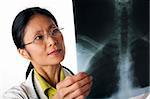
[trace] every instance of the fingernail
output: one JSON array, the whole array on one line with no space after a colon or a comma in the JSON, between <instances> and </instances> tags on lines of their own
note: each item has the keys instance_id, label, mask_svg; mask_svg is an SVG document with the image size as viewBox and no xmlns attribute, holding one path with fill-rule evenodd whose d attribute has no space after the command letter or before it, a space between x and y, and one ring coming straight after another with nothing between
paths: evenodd
<instances>
[{"instance_id":1,"label":"fingernail","mask_svg":"<svg viewBox=\"0 0 150 99\"><path fill-rule=\"evenodd\" d=\"M87 76L87 73L83 72L82 71L80 75L85 76Z\"/></svg>"}]
</instances>

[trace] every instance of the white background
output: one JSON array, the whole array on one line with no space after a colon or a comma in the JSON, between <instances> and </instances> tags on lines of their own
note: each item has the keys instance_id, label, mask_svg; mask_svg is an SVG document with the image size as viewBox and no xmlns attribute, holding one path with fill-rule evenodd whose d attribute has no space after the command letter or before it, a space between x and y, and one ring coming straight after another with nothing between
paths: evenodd
<instances>
[{"instance_id":1,"label":"white background","mask_svg":"<svg viewBox=\"0 0 150 99\"><path fill-rule=\"evenodd\" d=\"M25 79L25 73L29 63L30 62L20 56L17 51L16 47L13 42L11 33L11 29L12 23L16 15L22 10L26 8L31 7L37 6L48 9L56 18L60 27L64 27L64 31L63 32L66 48L66 55L64 60L62 63L62 65L66 66L71 69L74 73L77 73L76 53L75 42L74 22L73 15L72 0L4 0L0 2L0 98L4 92L8 89L15 85L17 85L24 81Z\"/></svg>"}]
</instances>

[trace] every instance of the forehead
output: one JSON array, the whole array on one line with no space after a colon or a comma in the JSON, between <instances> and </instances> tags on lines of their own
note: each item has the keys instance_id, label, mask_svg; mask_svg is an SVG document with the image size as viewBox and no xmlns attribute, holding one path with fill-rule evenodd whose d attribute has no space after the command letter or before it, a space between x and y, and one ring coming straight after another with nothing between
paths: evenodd
<instances>
[{"instance_id":1,"label":"forehead","mask_svg":"<svg viewBox=\"0 0 150 99\"><path fill-rule=\"evenodd\" d=\"M46 30L51 28L56 27L56 25L54 21L49 17L45 15L39 14L35 14L37 15L33 15L30 19L25 28L25 31L24 31L26 35L27 32L34 33L38 31L41 31L46 29Z\"/></svg>"},{"instance_id":2,"label":"forehead","mask_svg":"<svg viewBox=\"0 0 150 99\"><path fill-rule=\"evenodd\" d=\"M49 17L45 15L40 14L36 14L32 16L29 21L26 27L30 27L31 25L31 27L36 26L43 26L47 25L52 26L56 26L55 22Z\"/></svg>"},{"instance_id":3,"label":"forehead","mask_svg":"<svg viewBox=\"0 0 150 99\"><path fill-rule=\"evenodd\" d=\"M54 21L49 17L45 15L37 14L35 15L33 15L30 19L25 28L24 33L24 38L33 37L36 33L45 31L46 30L47 31L52 28L55 27L56 27L56 25Z\"/></svg>"}]
</instances>

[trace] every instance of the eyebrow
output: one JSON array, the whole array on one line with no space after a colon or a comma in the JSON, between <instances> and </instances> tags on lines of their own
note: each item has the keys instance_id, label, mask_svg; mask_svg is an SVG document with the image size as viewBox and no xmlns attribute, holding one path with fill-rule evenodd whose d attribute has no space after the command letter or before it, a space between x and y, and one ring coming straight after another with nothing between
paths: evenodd
<instances>
[{"instance_id":1,"label":"eyebrow","mask_svg":"<svg viewBox=\"0 0 150 99\"><path fill-rule=\"evenodd\" d=\"M51 24L48 28L48 30L53 29L51 28L55 28L58 27L54 24Z\"/></svg>"},{"instance_id":2,"label":"eyebrow","mask_svg":"<svg viewBox=\"0 0 150 99\"><path fill-rule=\"evenodd\" d=\"M57 26L56 25L52 23L52 25L51 23L48 27L48 31L49 31L53 28L57 28ZM34 32L35 34L33 36L34 38L38 35L42 33L40 32L44 32L42 30L38 30Z\"/></svg>"}]
</instances>

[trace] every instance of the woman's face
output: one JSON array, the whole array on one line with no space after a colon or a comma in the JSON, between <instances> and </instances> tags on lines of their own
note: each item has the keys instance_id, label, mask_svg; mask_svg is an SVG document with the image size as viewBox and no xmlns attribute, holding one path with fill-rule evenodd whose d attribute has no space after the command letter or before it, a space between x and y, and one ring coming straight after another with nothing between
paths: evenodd
<instances>
[{"instance_id":1,"label":"woman's face","mask_svg":"<svg viewBox=\"0 0 150 99\"><path fill-rule=\"evenodd\" d=\"M65 48L64 44L63 37L57 26L55 25L54 21L50 18L44 15L39 14L32 16L32 17L29 21L25 29L24 42L26 44L32 42L32 43L25 46L25 49L30 57L31 62L35 64L40 66L47 65L58 65L64 58L65 52Z\"/></svg>"}]
</instances>

